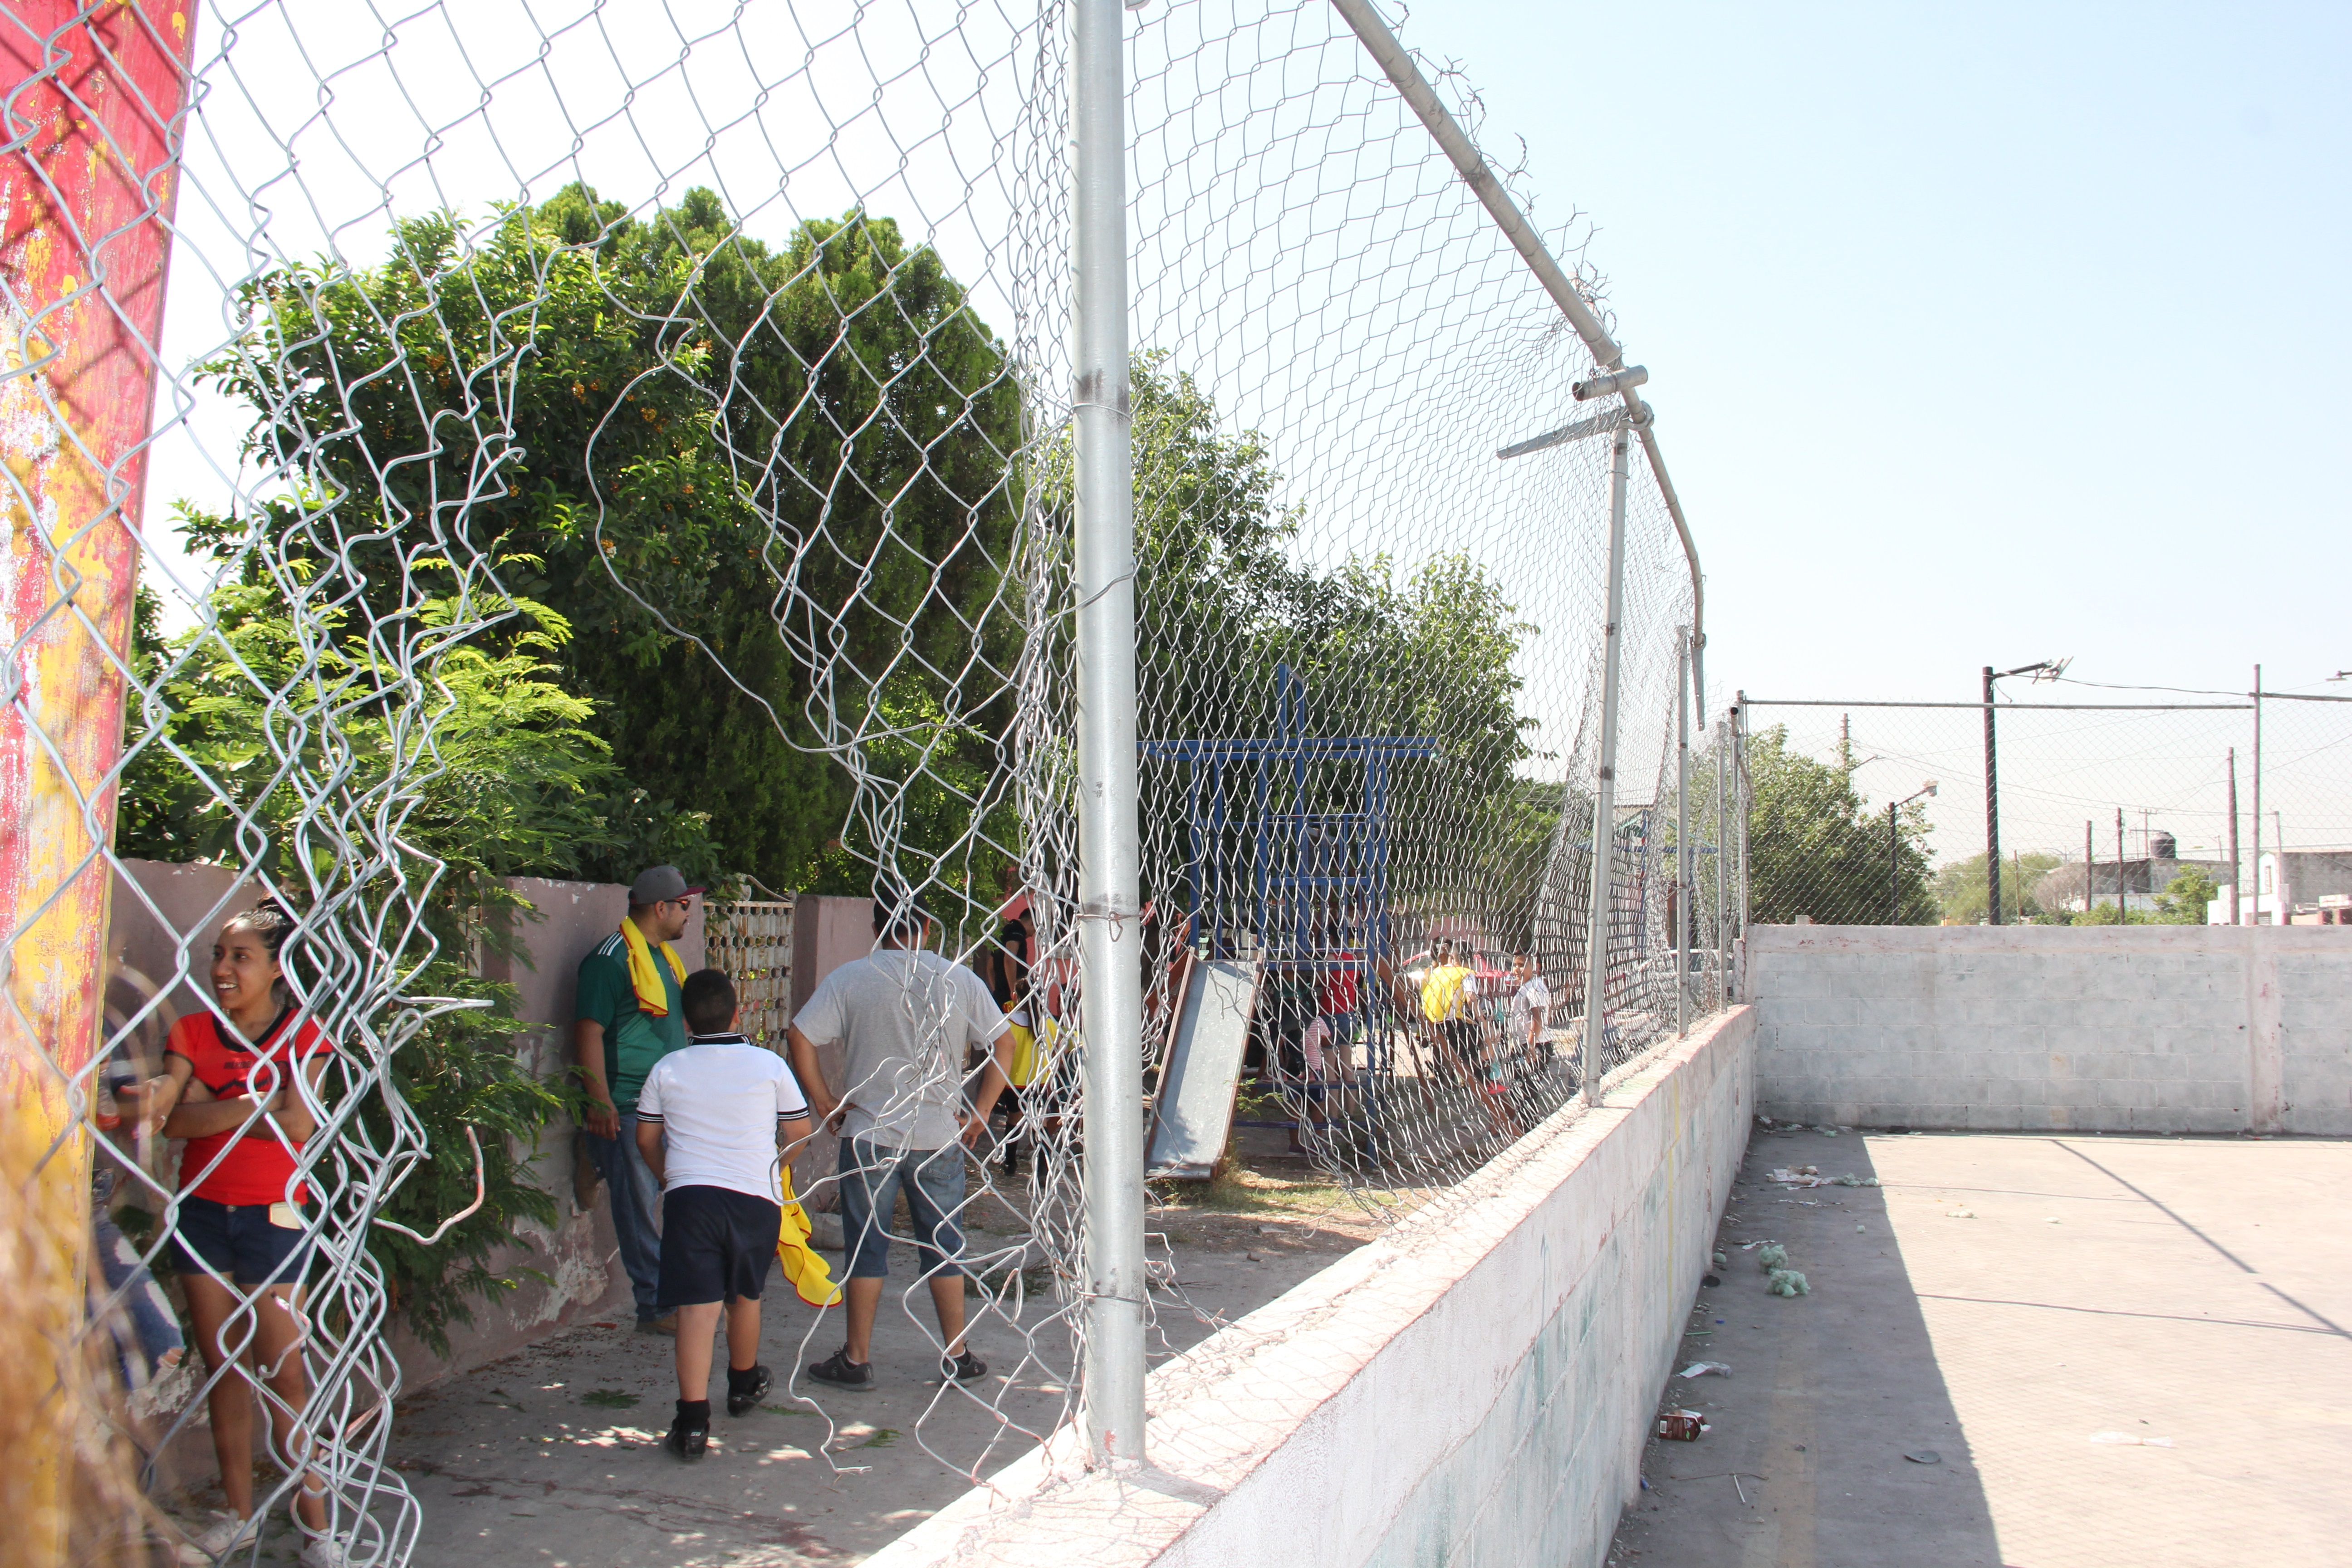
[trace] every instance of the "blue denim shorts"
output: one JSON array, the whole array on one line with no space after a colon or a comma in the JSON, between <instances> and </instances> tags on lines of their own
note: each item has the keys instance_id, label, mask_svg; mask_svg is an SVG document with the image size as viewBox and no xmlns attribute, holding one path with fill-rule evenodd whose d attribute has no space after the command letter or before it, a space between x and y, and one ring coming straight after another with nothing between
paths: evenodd
<instances>
[{"instance_id":1,"label":"blue denim shorts","mask_svg":"<svg viewBox=\"0 0 2352 1568\"><path fill-rule=\"evenodd\" d=\"M304 1228L275 1225L270 1218L272 1205L231 1205L184 1194L178 1200L178 1221L162 1258L165 1265L179 1274L215 1273L242 1287L299 1282L310 1255Z\"/></svg>"},{"instance_id":2,"label":"blue denim shorts","mask_svg":"<svg viewBox=\"0 0 2352 1568\"><path fill-rule=\"evenodd\" d=\"M966 1177L965 1151L961 1142L937 1150L900 1149L862 1137L840 1141L839 1179L848 1278L887 1278L890 1225L899 1191L906 1194L923 1276L939 1279L961 1272L965 1240L953 1217L965 1203Z\"/></svg>"}]
</instances>

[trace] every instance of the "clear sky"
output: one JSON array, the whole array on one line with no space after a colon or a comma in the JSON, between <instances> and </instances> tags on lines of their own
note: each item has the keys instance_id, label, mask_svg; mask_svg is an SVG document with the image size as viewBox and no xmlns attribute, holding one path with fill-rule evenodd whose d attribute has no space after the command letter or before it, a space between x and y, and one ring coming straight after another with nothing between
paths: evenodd
<instances>
[{"instance_id":1,"label":"clear sky","mask_svg":"<svg viewBox=\"0 0 2352 1568\"><path fill-rule=\"evenodd\" d=\"M1507 157L1521 136L1547 223L1571 201L1601 226L1589 255L1609 275L1622 342L1651 370L1661 433L1708 574L1712 680L1767 696L1973 699L1979 668L2071 656L2081 679L2245 689L2257 659L2274 686L2345 693L2324 678L2352 666L2347 426L2351 411L2352 7L2340 5L1733 5L1671 1L1609 7L1511 0L1421 0L1402 29L1414 47L1461 65L1486 100L1489 152ZM2352 708L2303 709L2294 720L2352 731ZM2042 686L2022 698L2096 700L2083 688ZM2352 819L2320 837L2352 843Z\"/></svg>"}]
</instances>

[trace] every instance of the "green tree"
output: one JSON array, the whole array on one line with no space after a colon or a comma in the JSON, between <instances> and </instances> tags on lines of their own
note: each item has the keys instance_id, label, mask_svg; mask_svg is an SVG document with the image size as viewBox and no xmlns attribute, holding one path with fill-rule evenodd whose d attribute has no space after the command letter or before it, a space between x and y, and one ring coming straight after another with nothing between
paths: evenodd
<instances>
[{"instance_id":1,"label":"green tree","mask_svg":"<svg viewBox=\"0 0 2352 1568\"><path fill-rule=\"evenodd\" d=\"M1989 905L1986 856L1982 853L1944 865L1936 872L1935 893L1945 921L1961 924L1975 924L1986 921ZM2004 857L2001 868L2001 900L2004 922L2022 919L2042 921L2063 915L2064 911L2044 911L2035 891L2043 877L2065 862L2060 856L2040 852Z\"/></svg>"},{"instance_id":2,"label":"green tree","mask_svg":"<svg viewBox=\"0 0 2352 1568\"><path fill-rule=\"evenodd\" d=\"M1928 884L1927 841L1930 830L1921 801L1899 809L1891 863L1887 814L1864 807L1847 770L1789 750L1784 725L1751 735L1747 754L1751 802L1748 832L1750 919L1760 923L1792 923L1801 914L1820 924L1935 923L1941 911Z\"/></svg>"},{"instance_id":3,"label":"green tree","mask_svg":"<svg viewBox=\"0 0 2352 1568\"><path fill-rule=\"evenodd\" d=\"M464 541L499 565L503 592L544 603L580 631L556 656L564 687L593 704L585 721L604 742L643 816L677 801L704 813L727 867L779 886L856 877L837 863L856 782L827 752L858 732L904 739L908 713L938 715L917 752L992 742L1008 720L1000 692L1017 632L999 598L1017 508L1006 458L1021 441L1020 403L1000 347L932 250L905 244L895 223L861 213L803 224L776 247L741 233L713 193L698 188L643 220L577 184L471 234L446 213L400 222L383 264L354 272L290 267L249 287L247 339L214 367L216 379L254 410L253 443L299 463L314 496L267 522L283 543L348 562L358 590L388 613L430 524L462 516ZM950 810L915 815L959 833Z\"/></svg>"},{"instance_id":4,"label":"green tree","mask_svg":"<svg viewBox=\"0 0 2352 1568\"><path fill-rule=\"evenodd\" d=\"M2182 869L2158 893L2157 901L2159 921L2163 923L2203 925L2209 921L2209 903L2221 896L2219 883L2202 868L2192 867Z\"/></svg>"},{"instance_id":5,"label":"green tree","mask_svg":"<svg viewBox=\"0 0 2352 1568\"><path fill-rule=\"evenodd\" d=\"M1150 741L1272 737L1280 724L1277 669L1294 677L1291 724L1307 736L1412 735L1433 739L1438 755L1388 764L1391 900L1427 914L1461 913L1489 921L1509 918L1502 906L1531 888L1549 840L1549 806L1533 806L1513 771L1528 755L1512 660L1529 628L1483 565L1460 553L1433 554L1407 572L1385 556L1350 556L1325 568L1297 559L1303 515L1274 504L1282 479L1256 433L1228 434L1211 397L1156 353L1138 356L1130 370L1136 471L1139 731ZM1143 811L1150 897L1168 891L1192 857L1192 778L1184 763L1159 759L1145 765ZM1268 771L1271 812L1360 812L1363 805L1361 764L1349 760ZM1246 765L1226 770L1231 820L1254 819L1255 769ZM1245 866L1250 848L1236 833L1221 849L1229 865ZM1066 494L1066 452L1049 467L1049 492Z\"/></svg>"}]
</instances>

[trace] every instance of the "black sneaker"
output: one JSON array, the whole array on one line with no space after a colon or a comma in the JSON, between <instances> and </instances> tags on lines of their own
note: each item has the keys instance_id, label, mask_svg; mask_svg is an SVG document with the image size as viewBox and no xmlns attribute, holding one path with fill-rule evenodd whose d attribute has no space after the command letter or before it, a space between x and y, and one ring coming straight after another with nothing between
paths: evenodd
<instances>
[{"instance_id":1,"label":"black sneaker","mask_svg":"<svg viewBox=\"0 0 2352 1568\"><path fill-rule=\"evenodd\" d=\"M940 1378L943 1383L950 1380L961 1384L967 1384L984 1377L988 1370L986 1363L968 1351L953 1357L943 1357L940 1365Z\"/></svg>"},{"instance_id":2,"label":"black sneaker","mask_svg":"<svg viewBox=\"0 0 2352 1568\"><path fill-rule=\"evenodd\" d=\"M872 1391L877 1385L871 1363L854 1363L848 1359L845 1350L822 1362L813 1364L807 1369L809 1376L815 1381L854 1391Z\"/></svg>"},{"instance_id":3,"label":"black sneaker","mask_svg":"<svg viewBox=\"0 0 2352 1568\"><path fill-rule=\"evenodd\" d=\"M685 1416L676 1418L664 1441L665 1447L681 1460L691 1461L701 1458L707 1451L709 1435L707 1424L699 1426L690 1426Z\"/></svg>"},{"instance_id":4,"label":"black sneaker","mask_svg":"<svg viewBox=\"0 0 2352 1568\"><path fill-rule=\"evenodd\" d=\"M741 1416L757 1405L772 1386L772 1375L764 1365L757 1365L741 1373L730 1367L728 1373L729 1387L725 1407L730 1416Z\"/></svg>"}]
</instances>

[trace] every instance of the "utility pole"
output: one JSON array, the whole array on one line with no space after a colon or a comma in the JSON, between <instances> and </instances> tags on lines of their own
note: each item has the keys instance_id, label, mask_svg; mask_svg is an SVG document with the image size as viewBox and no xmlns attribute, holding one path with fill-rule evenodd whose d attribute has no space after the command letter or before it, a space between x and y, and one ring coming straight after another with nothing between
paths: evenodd
<instances>
[{"instance_id":1,"label":"utility pole","mask_svg":"<svg viewBox=\"0 0 2352 1568\"><path fill-rule=\"evenodd\" d=\"M2242 924L2242 903L2243 893L2243 879L2240 853L2240 830L2235 751L2231 746L2228 755L2228 848L2231 877L2230 923L2233 926Z\"/></svg>"},{"instance_id":2,"label":"utility pole","mask_svg":"<svg viewBox=\"0 0 2352 1568\"><path fill-rule=\"evenodd\" d=\"M2255 883L2254 924L2262 923L2261 850L2263 707L2262 702L2262 665L2254 665L2252 749L2252 807L2251 816L2252 837L2252 864Z\"/></svg>"},{"instance_id":3,"label":"utility pole","mask_svg":"<svg viewBox=\"0 0 2352 1568\"><path fill-rule=\"evenodd\" d=\"M2126 922L2126 890L2127 876L2125 814L2119 806L2116 816L2118 850L2118 883L2116 892L2117 924L2121 928Z\"/></svg>"},{"instance_id":4,"label":"utility pole","mask_svg":"<svg viewBox=\"0 0 2352 1568\"><path fill-rule=\"evenodd\" d=\"M2084 836L2085 883L2083 897L2083 911L2086 919L2093 913L2093 906L2095 862L2094 849L2094 824L2086 819Z\"/></svg>"},{"instance_id":5,"label":"utility pole","mask_svg":"<svg viewBox=\"0 0 2352 1568\"><path fill-rule=\"evenodd\" d=\"M1993 706L1995 670L1989 665L1982 669L1983 731L1987 842L1986 865L1988 882L1988 922L1998 927L2000 923L2000 884L1995 718Z\"/></svg>"}]
</instances>

